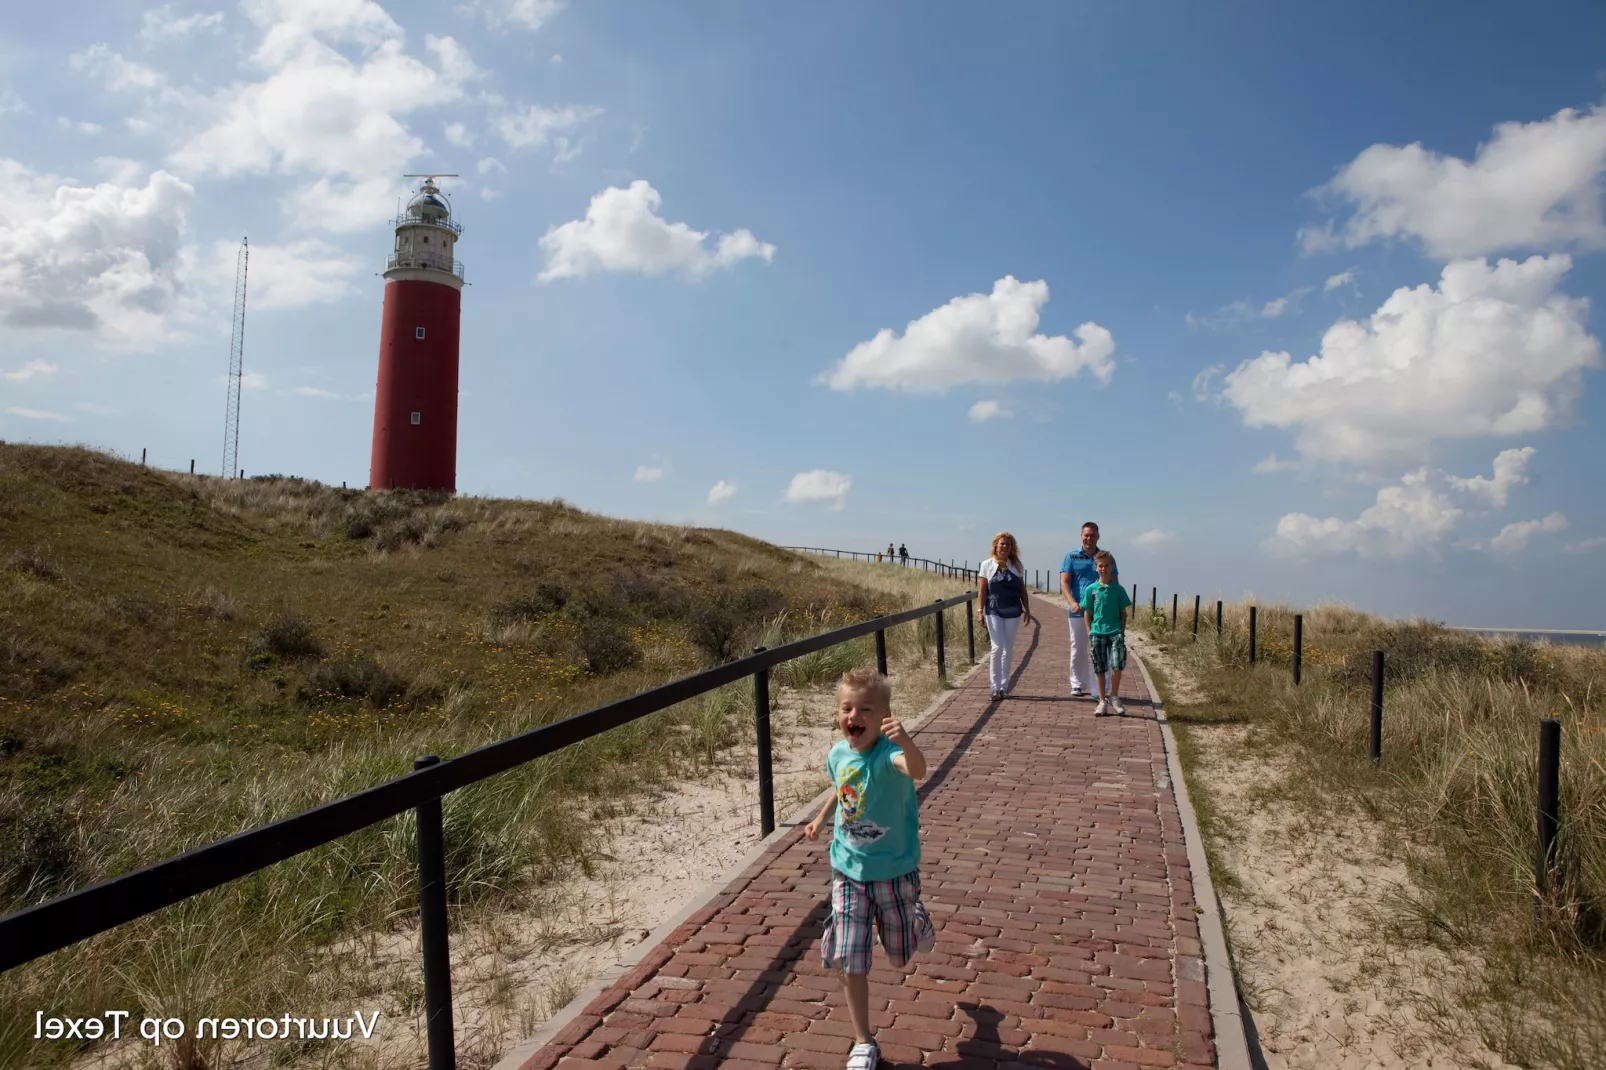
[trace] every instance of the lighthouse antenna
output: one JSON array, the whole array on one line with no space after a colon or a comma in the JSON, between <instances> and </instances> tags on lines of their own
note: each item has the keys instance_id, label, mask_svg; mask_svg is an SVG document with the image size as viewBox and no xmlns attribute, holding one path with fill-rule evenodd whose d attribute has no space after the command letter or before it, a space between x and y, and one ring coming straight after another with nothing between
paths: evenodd
<instances>
[{"instance_id":1,"label":"lighthouse antenna","mask_svg":"<svg viewBox=\"0 0 1606 1070\"><path fill-rule=\"evenodd\" d=\"M229 479L237 473L240 398L243 375L243 350L246 304L248 255L248 242L244 238L237 256L237 272L234 305L231 320L230 368L228 378L222 476Z\"/></svg>"}]
</instances>

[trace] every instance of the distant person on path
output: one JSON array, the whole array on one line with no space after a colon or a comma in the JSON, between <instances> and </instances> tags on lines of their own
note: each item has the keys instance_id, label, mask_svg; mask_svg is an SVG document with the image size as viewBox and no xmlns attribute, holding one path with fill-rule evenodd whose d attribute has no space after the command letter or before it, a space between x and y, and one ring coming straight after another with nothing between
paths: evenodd
<instances>
[{"instance_id":1,"label":"distant person on path","mask_svg":"<svg viewBox=\"0 0 1606 1070\"><path fill-rule=\"evenodd\" d=\"M896 558L896 553L893 545L890 541L886 551L886 557L888 561L890 561Z\"/></svg>"},{"instance_id":2,"label":"distant person on path","mask_svg":"<svg viewBox=\"0 0 1606 1070\"><path fill-rule=\"evenodd\" d=\"M1099 580L1084 589L1081 603L1084 609L1090 638L1090 654L1097 703L1094 716L1105 716L1111 711L1124 717L1126 711L1118 693L1127 655L1124 636L1127 610L1131 605L1131 598L1116 581L1114 556L1102 549L1094 555ZM1111 675L1108 691L1105 686L1105 673Z\"/></svg>"},{"instance_id":3,"label":"distant person on path","mask_svg":"<svg viewBox=\"0 0 1606 1070\"><path fill-rule=\"evenodd\" d=\"M900 564L907 565L909 555L907 550L906 545L900 543L898 550L898 554L900 559Z\"/></svg>"},{"instance_id":4,"label":"distant person on path","mask_svg":"<svg viewBox=\"0 0 1606 1070\"><path fill-rule=\"evenodd\" d=\"M992 700L1000 700L1008 694L1014 640L1021 623L1031 624L1030 603L1015 537L1008 532L999 532L992 541L992 555L982 565L979 575L978 613L991 641L989 668Z\"/></svg>"},{"instance_id":5,"label":"distant person on path","mask_svg":"<svg viewBox=\"0 0 1606 1070\"><path fill-rule=\"evenodd\" d=\"M920 898L920 843L915 782L926 777L926 759L891 711L891 683L872 667L860 667L843 675L838 686L837 724L843 736L828 753L827 768L836 790L804 832L811 843L834 810L835 822L830 851L832 869L831 914L820 945L825 968L840 971L855 1039L846 1070L874 1070L881 1056L870 1029L869 986L874 929L892 969L902 969L916 950L927 953L935 947L935 931Z\"/></svg>"},{"instance_id":6,"label":"distant person on path","mask_svg":"<svg viewBox=\"0 0 1606 1070\"><path fill-rule=\"evenodd\" d=\"M1092 673L1090 639L1082 604L1083 593L1089 585L1099 580L1094 558L1098 552L1099 526L1094 522L1085 522L1081 529L1081 547L1065 555L1060 574L1061 590L1068 603L1070 642L1069 680L1072 697L1085 697L1089 692L1089 683ZM1118 570L1112 557L1112 584L1119 581Z\"/></svg>"}]
</instances>

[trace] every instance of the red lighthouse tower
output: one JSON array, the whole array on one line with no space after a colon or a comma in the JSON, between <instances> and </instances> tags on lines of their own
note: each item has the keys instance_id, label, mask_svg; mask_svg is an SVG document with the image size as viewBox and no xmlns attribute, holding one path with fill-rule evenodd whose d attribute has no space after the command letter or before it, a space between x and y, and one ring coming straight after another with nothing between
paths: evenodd
<instances>
[{"instance_id":1,"label":"red lighthouse tower","mask_svg":"<svg viewBox=\"0 0 1606 1070\"><path fill-rule=\"evenodd\" d=\"M395 223L395 248L387 259L369 485L373 488L417 488L455 492L460 314L463 266L453 253L461 228L452 218L449 204L433 180L436 176L413 175L425 181Z\"/></svg>"}]
</instances>

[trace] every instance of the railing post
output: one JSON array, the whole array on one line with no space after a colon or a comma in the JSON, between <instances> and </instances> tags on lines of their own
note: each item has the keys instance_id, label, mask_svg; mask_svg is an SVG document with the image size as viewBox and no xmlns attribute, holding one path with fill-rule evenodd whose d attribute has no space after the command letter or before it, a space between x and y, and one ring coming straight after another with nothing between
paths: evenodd
<instances>
[{"instance_id":1,"label":"railing post","mask_svg":"<svg viewBox=\"0 0 1606 1070\"><path fill-rule=\"evenodd\" d=\"M1292 662L1292 672L1293 682L1296 686L1301 683L1302 671L1302 651L1303 629L1302 614L1296 614L1294 620L1294 628Z\"/></svg>"},{"instance_id":2,"label":"railing post","mask_svg":"<svg viewBox=\"0 0 1606 1070\"><path fill-rule=\"evenodd\" d=\"M428 1070L456 1070L451 991L446 885L441 798L435 797L420 803L416 808L421 937L426 1013ZM437 765L440 759L433 754L415 758L414 771Z\"/></svg>"},{"instance_id":3,"label":"railing post","mask_svg":"<svg viewBox=\"0 0 1606 1070\"><path fill-rule=\"evenodd\" d=\"M875 647L878 672L883 676L888 675L886 639L885 629L878 629L875 633Z\"/></svg>"},{"instance_id":4,"label":"railing post","mask_svg":"<svg viewBox=\"0 0 1606 1070\"><path fill-rule=\"evenodd\" d=\"M1538 838L1535 874L1537 910L1550 885L1550 879L1556 868L1559 811L1560 720L1546 717L1540 721L1537 830Z\"/></svg>"},{"instance_id":5,"label":"railing post","mask_svg":"<svg viewBox=\"0 0 1606 1070\"><path fill-rule=\"evenodd\" d=\"M1151 587L1151 615L1157 612L1157 587Z\"/></svg>"},{"instance_id":6,"label":"railing post","mask_svg":"<svg viewBox=\"0 0 1606 1070\"><path fill-rule=\"evenodd\" d=\"M1223 624L1223 604L1222 600L1217 600L1216 604L1215 623L1218 642L1222 636Z\"/></svg>"},{"instance_id":7,"label":"railing post","mask_svg":"<svg viewBox=\"0 0 1606 1070\"><path fill-rule=\"evenodd\" d=\"M1174 631L1177 623L1178 607L1178 601L1179 595L1174 592L1171 614L1171 630Z\"/></svg>"},{"instance_id":8,"label":"railing post","mask_svg":"<svg viewBox=\"0 0 1606 1070\"><path fill-rule=\"evenodd\" d=\"M1136 607L1139 604L1138 599L1138 586L1135 582L1132 586L1132 593L1131 600L1133 608L1134 621L1135 621Z\"/></svg>"},{"instance_id":9,"label":"railing post","mask_svg":"<svg viewBox=\"0 0 1606 1070\"><path fill-rule=\"evenodd\" d=\"M945 611L940 609L936 612L936 642L937 670L939 681L946 681L945 634ZM937 599L938 604L943 600Z\"/></svg>"},{"instance_id":10,"label":"railing post","mask_svg":"<svg viewBox=\"0 0 1606 1070\"><path fill-rule=\"evenodd\" d=\"M1383 650L1374 650L1372 660L1371 719L1369 738L1369 756L1372 761L1380 761L1382 756L1381 745L1383 709L1384 655Z\"/></svg>"},{"instance_id":11,"label":"railing post","mask_svg":"<svg viewBox=\"0 0 1606 1070\"><path fill-rule=\"evenodd\" d=\"M1258 608L1252 605L1249 609L1249 643L1248 660L1250 665L1254 665L1257 657L1257 626Z\"/></svg>"},{"instance_id":12,"label":"railing post","mask_svg":"<svg viewBox=\"0 0 1606 1070\"><path fill-rule=\"evenodd\" d=\"M1192 626L1192 640L1196 642L1197 636L1202 595L1196 594L1195 603L1193 611Z\"/></svg>"},{"instance_id":13,"label":"railing post","mask_svg":"<svg viewBox=\"0 0 1606 1070\"><path fill-rule=\"evenodd\" d=\"M761 836L768 837L774 830L775 825L770 720L769 681L769 669L763 668L754 673L754 705L756 736ZM754 648L754 654L762 652L767 648L760 646Z\"/></svg>"},{"instance_id":14,"label":"railing post","mask_svg":"<svg viewBox=\"0 0 1606 1070\"><path fill-rule=\"evenodd\" d=\"M975 633L974 602L974 595L965 604L965 614L967 629L967 639L969 662L973 666L976 662Z\"/></svg>"}]
</instances>

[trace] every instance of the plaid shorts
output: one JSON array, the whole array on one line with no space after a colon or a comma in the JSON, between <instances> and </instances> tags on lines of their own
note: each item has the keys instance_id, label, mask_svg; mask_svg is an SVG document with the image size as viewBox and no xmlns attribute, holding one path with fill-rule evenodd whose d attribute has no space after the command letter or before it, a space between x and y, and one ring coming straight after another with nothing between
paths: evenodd
<instances>
[{"instance_id":1,"label":"plaid shorts","mask_svg":"<svg viewBox=\"0 0 1606 1070\"><path fill-rule=\"evenodd\" d=\"M832 914L826 926L821 945L823 962L827 968L855 975L864 975L870 972L873 941L872 918L888 961L894 968L906 965L917 948L915 906L921 894L918 869L903 876L892 880L860 882L834 871L831 896Z\"/></svg>"},{"instance_id":2,"label":"plaid shorts","mask_svg":"<svg viewBox=\"0 0 1606 1070\"><path fill-rule=\"evenodd\" d=\"M1092 635L1090 645L1093 671L1098 675L1111 670L1121 671L1126 668L1127 654L1124 633L1118 633L1113 635Z\"/></svg>"}]
</instances>

